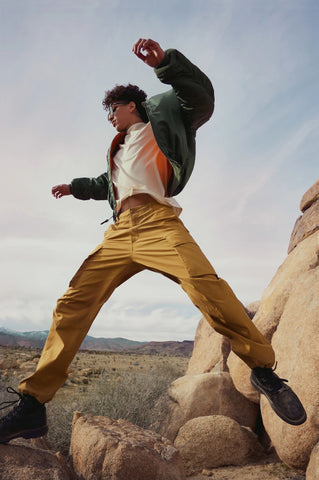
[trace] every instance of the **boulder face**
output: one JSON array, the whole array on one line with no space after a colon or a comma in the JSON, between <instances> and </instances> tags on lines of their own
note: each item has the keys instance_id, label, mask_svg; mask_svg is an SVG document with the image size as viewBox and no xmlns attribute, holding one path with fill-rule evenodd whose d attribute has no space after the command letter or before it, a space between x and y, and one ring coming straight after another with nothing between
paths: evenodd
<instances>
[{"instance_id":1,"label":"boulder face","mask_svg":"<svg viewBox=\"0 0 319 480\"><path fill-rule=\"evenodd\" d=\"M319 444L318 442L312 451L310 458L310 461L307 468L306 475L306 480L316 480L318 479L319 471Z\"/></svg>"},{"instance_id":2,"label":"boulder face","mask_svg":"<svg viewBox=\"0 0 319 480\"><path fill-rule=\"evenodd\" d=\"M228 358L227 363L231 377L233 381L235 388L246 398L250 401L255 403L255 404L259 405L260 401L260 395L258 391L251 385L250 379L251 369L232 352L231 352Z\"/></svg>"},{"instance_id":3,"label":"boulder face","mask_svg":"<svg viewBox=\"0 0 319 480\"><path fill-rule=\"evenodd\" d=\"M172 383L169 389L169 394L170 400L167 417L163 422L160 430L161 434L172 441L174 440L180 428L191 419L204 416L219 415L227 416L234 419L241 424L254 429L258 413L258 407L249 401L235 389L229 373L222 372L220 373L209 373L197 375L187 375L176 380Z\"/></svg>"},{"instance_id":4,"label":"boulder face","mask_svg":"<svg viewBox=\"0 0 319 480\"><path fill-rule=\"evenodd\" d=\"M319 440L319 403L318 399L319 385L318 367L319 349L319 334L318 325L319 303L319 231L301 242L292 252L281 267L280 278L275 277L272 283L272 297L274 306L283 301L278 297L283 289L286 293L286 299L277 329L273 335L272 341L278 363L278 376L289 379L289 383L302 401L309 417L306 423L298 427L292 427L279 420L266 402L262 398L261 408L264 425L281 459L290 466L300 468L306 467L313 445Z\"/></svg>"},{"instance_id":5,"label":"boulder face","mask_svg":"<svg viewBox=\"0 0 319 480\"><path fill-rule=\"evenodd\" d=\"M319 230L319 178L303 196L300 203L300 209L303 215L298 218L295 224L291 237L288 249L288 254L304 239Z\"/></svg>"},{"instance_id":6,"label":"boulder face","mask_svg":"<svg viewBox=\"0 0 319 480\"><path fill-rule=\"evenodd\" d=\"M180 456L173 444L159 435L148 430L144 430L123 420L116 421L106 417L88 415L84 416L78 412L74 416L70 452L74 470L83 480L128 480L147 480L151 479L158 480L162 479L171 480L185 480L184 470Z\"/></svg>"},{"instance_id":7,"label":"boulder face","mask_svg":"<svg viewBox=\"0 0 319 480\"><path fill-rule=\"evenodd\" d=\"M315 202L305 211L303 215L298 218L295 224L291 237L290 243L288 249L288 254L303 240L314 233L319 230L319 199Z\"/></svg>"},{"instance_id":8,"label":"boulder face","mask_svg":"<svg viewBox=\"0 0 319 480\"><path fill-rule=\"evenodd\" d=\"M301 212L305 212L309 207L319 199L319 178L307 191L303 196L300 203L300 208Z\"/></svg>"},{"instance_id":9,"label":"boulder face","mask_svg":"<svg viewBox=\"0 0 319 480\"><path fill-rule=\"evenodd\" d=\"M308 418L306 423L298 427L288 425L278 418L262 395L261 397L261 409L264 426L280 458L291 467L304 468L307 464L313 446L319 438L319 426L317 420L319 413L318 393L319 389L319 378L317 374L317 369L319 354L319 336L318 325L319 303L319 231L299 243L285 260L264 292L258 312L255 318L256 325L271 342L274 348L278 365L276 372L280 377L288 379L290 385L300 398L307 412ZM253 400L254 390L249 384L250 371L238 358L231 354L228 360L230 371L236 388L249 399Z\"/></svg>"},{"instance_id":10,"label":"boulder face","mask_svg":"<svg viewBox=\"0 0 319 480\"><path fill-rule=\"evenodd\" d=\"M222 359L222 347L223 337L212 328L204 317L200 321L197 328L196 333L193 352L187 368L186 375L194 375L211 372L214 368Z\"/></svg>"},{"instance_id":11,"label":"boulder face","mask_svg":"<svg viewBox=\"0 0 319 480\"><path fill-rule=\"evenodd\" d=\"M204 469L208 469L221 466L232 465L243 465L253 460L255 461L264 452L255 435L247 428L241 426L234 420L224 416L218 415L216 416L211 416L195 418L187 422L180 430L174 444L179 450L183 460L187 475L191 475L199 473Z\"/></svg>"},{"instance_id":12,"label":"boulder face","mask_svg":"<svg viewBox=\"0 0 319 480\"><path fill-rule=\"evenodd\" d=\"M59 480L71 480L72 477L65 464L59 457L51 451L41 449L33 446L30 441L20 440L13 440L10 444L0 445L0 478L7 480L46 480L50 479Z\"/></svg>"}]
</instances>

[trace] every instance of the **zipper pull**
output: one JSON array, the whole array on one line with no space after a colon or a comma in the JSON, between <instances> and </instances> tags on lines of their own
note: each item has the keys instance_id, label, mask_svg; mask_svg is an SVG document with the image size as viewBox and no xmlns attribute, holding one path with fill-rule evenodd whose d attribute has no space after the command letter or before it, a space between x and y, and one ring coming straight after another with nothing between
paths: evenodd
<instances>
[{"instance_id":1,"label":"zipper pull","mask_svg":"<svg viewBox=\"0 0 319 480\"><path fill-rule=\"evenodd\" d=\"M106 223L113 218L113 214L112 216L100 223L100 225L102 225Z\"/></svg>"}]
</instances>

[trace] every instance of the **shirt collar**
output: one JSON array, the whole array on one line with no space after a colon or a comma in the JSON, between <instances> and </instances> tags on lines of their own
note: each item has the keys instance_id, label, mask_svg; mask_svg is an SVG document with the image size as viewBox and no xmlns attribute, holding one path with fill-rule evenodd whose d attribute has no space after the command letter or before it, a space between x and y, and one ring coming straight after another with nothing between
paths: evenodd
<instances>
[{"instance_id":1,"label":"shirt collar","mask_svg":"<svg viewBox=\"0 0 319 480\"><path fill-rule=\"evenodd\" d=\"M130 134L136 131L138 131L142 129L142 128L146 126L146 123L142 122L137 122L132 125L127 129L126 134Z\"/></svg>"}]
</instances>

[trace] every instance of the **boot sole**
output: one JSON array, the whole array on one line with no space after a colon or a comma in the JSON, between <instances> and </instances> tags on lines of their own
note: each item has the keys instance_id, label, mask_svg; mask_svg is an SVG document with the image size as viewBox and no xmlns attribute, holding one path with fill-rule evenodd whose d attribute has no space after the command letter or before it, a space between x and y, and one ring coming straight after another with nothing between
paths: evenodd
<instances>
[{"instance_id":1,"label":"boot sole","mask_svg":"<svg viewBox=\"0 0 319 480\"><path fill-rule=\"evenodd\" d=\"M262 387L257 383L253 377L251 377L250 380L253 387L260 393L266 396L272 409L282 420L291 425L293 425L297 426L303 424L307 419L307 415L302 405L297 396L296 397L296 398L300 404L302 409L303 409L303 414L300 418L296 419L292 419L285 416L284 413L279 410L273 402L268 392L264 391Z\"/></svg>"},{"instance_id":2,"label":"boot sole","mask_svg":"<svg viewBox=\"0 0 319 480\"><path fill-rule=\"evenodd\" d=\"M48 426L46 425L35 429L22 431L14 434L9 437L4 438L0 438L0 442L1 444L6 443L14 439L22 437L22 438L27 439L36 438L44 436L48 431Z\"/></svg>"}]
</instances>

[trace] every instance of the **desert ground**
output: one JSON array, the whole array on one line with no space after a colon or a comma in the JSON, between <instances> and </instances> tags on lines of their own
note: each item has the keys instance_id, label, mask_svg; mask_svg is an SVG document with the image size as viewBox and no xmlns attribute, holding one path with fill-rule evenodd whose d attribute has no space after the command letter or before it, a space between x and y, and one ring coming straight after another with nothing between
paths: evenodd
<instances>
[{"instance_id":1,"label":"desert ground","mask_svg":"<svg viewBox=\"0 0 319 480\"><path fill-rule=\"evenodd\" d=\"M169 384L175 379L184 375L189 359L185 357L174 357L163 355L142 355L131 353L80 351L76 356L69 369L69 377L64 385L57 393L53 401L48 404L48 420L50 428L48 439L53 450L59 451L67 457L71 431L73 412L77 410L100 415L101 414L115 418L123 418L145 428L149 428L156 420L158 413L158 404L165 405L165 395ZM282 463L272 452L258 463L239 467L231 466L206 470L200 475L188 477L189 480L305 480L305 472L293 470ZM41 351L37 349L0 347L0 402L12 398L5 392L7 385L17 389L18 381L33 372L39 359ZM157 403L157 409L153 408Z\"/></svg>"}]
</instances>

